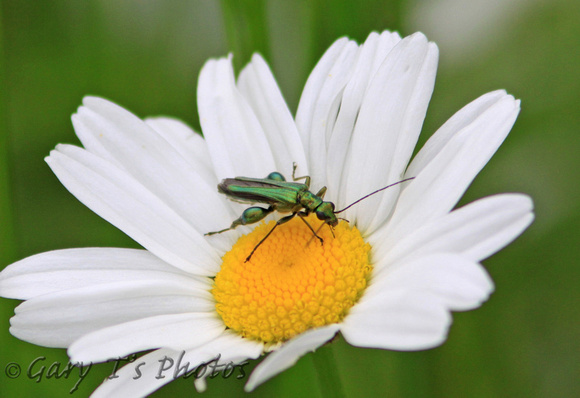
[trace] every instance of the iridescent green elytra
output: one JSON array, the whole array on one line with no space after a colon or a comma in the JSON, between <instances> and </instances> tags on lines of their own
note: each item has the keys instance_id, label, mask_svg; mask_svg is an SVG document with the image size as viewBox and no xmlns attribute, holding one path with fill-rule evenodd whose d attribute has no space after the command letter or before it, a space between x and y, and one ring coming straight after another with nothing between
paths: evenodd
<instances>
[{"instance_id":1,"label":"iridescent green elytra","mask_svg":"<svg viewBox=\"0 0 580 398\"><path fill-rule=\"evenodd\" d=\"M269 237L276 227L289 221L297 215L307 225L317 239L323 244L323 240L304 218L313 213L332 229L339 223L336 214L344 211L353 205L370 196L392 186L413 179L408 178L375 191L361 198L339 211L334 211L335 207L334 203L322 201L327 189L323 187L315 194L309 191L311 180L310 176L295 177L296 163L294 163L292 177L294 182L287 182L282 174L278 172L272 172L264 179L249 178L245 177L227 178L218 184L218 192L225 194L231 200L244 203L261 203L269 205L268 208L257 207L251 207L245 210L239 218L233 221L230 227L219 231L209 232L204 235L213 235L234 229L238 226L256 223L275 211L291 214L278 220L274 226L268 233L254 248L245 261L248 262L259 246ZM304 183L295 182L304 179Z\"/></svg>"}]
</instances>

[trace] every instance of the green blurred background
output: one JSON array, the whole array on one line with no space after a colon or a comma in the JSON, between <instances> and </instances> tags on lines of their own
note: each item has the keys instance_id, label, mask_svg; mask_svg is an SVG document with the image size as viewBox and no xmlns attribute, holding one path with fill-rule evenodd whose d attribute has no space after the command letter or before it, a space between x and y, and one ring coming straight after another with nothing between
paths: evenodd
<instances>
[{"instance_id":1,"label":"green blurred background","mask_svg":"<svg viewBox=\"0 0 580 398\"><path fill-rule=\"evenodd\" d=\"M534 197L537 219L520 239L485 263L497 286L491 300L477 311L455 314L448 341L437 349L412 353L354 348L342 340L322 350L333 350L347 396L428 397L569 397L580 396L580 316L578 251L580 218L578 172L580 165L580 2L573 0L378 1L282 1L152 1L2 0L0 11L0 267L31 254L61 248L95 246L137 247L135 243L83 206L61 186L42 160L58 142L78 143L69 119L86 93L106 97L141 116L173 115L200 129L196 108L196 78L205 60L234 52L237 69L248 60L253 50L263 53L272 67L291 110L295 110L304 83L313 65L330 43L343 34L362 42L371 30L393 29L405 35L421 30L440 46L440 65L435 90L422 135L422 142L463 105L488 91L503 87L522 101L522 112L509 138L469 190L462 204L490 194L510 191L525 192ZM17 362L24 369L35 357L46 356L45 364L68 361L64 350L42 348L17 340L8 333L8 323L17 301L2 299L0 303L0 397L33 396L55 397L67 395L78 379L43 379L39 384L23 375L10 380L3 371L8 363ZM259 388L253 395L267 397L320 396L310 353L289 370ZM211 380L205 396L242 396L244 381L218 378ZM112 364L95 365L74 396L87 396L112 369ZM154 396L195 395L192 379L175 381L157 392Z\"/></svg>"}]
</instances>

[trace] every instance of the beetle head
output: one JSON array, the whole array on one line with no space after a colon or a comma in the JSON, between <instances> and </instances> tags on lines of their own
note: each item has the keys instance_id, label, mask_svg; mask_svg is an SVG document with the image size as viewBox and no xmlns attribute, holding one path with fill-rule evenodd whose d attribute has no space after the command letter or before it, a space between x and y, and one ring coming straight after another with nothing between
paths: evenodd
<instances>
[{"instance_id":1,"label":"beetle head","mask_svg":"<svg viewBox=\"0 0 580 398\"><path fill-rule=\"evenodd\" d=\"M338 220L334 213L335 205L331 202L322 202L316 209L315 213L318 218L326 223L332 227L334 227L338 224Z\"/></svg>"}]
</instances>

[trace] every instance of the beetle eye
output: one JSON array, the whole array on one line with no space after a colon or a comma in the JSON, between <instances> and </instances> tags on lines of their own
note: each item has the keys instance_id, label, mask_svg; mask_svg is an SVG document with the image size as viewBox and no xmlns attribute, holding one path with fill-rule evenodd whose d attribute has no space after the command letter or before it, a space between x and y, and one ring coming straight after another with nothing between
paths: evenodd
<instances>
[{"instance_id":1,"label":"beetle eye","mask_svg":"<svg viewBox=\"0 0 580 398\"><path fill-rule=\"evenodd\" d=\"M319 220L325 220L326 218L326 214L325 216L324 212L320 211L316 211L316 216L317 216Z\"/></svg>"}]
</instances>

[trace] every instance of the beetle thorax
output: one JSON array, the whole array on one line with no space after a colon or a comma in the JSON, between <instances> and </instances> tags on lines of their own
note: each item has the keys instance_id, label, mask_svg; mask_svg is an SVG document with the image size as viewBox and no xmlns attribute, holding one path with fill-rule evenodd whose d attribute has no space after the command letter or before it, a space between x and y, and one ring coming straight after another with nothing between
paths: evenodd
<instances>
[{"instance_id":1,"label":"beetle thorax","mask_svg":"<svg viewBox=\"0 0 580 398\"><path fill-rule=\"evenodd\" d=\"M322 199L318 196L309 191L305 191L299 195L298 199L302 207L308 210L308 212L313 212L323 203Z\"/></svg>"}]
</instances>

